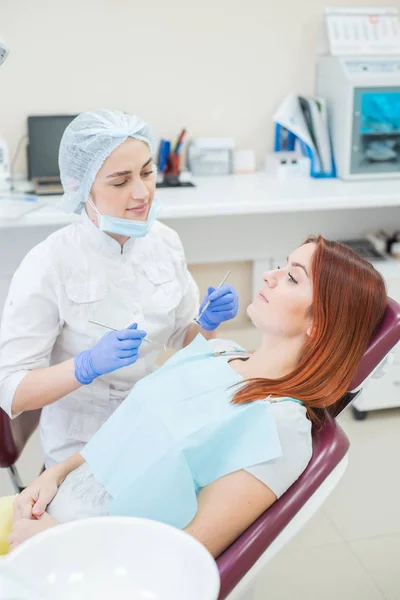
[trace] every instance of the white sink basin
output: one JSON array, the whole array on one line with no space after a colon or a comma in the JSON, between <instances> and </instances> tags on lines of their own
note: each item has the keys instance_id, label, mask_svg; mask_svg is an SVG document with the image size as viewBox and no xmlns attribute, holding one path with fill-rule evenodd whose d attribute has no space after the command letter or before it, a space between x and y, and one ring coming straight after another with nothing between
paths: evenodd
<instances>
[{"instance_id":1,"label":"white sink basin","mask_svg":"<svg viewBox=\"0 0 400 600\"><path fill-rule=\"evenodd\" d=\"M219 592L219 576L215 561L205 548L192 537L170 526L144 519L117 517L102 517L83 520L65 524L46 531L24 542L0 562L3 572L6 566L17 576L20 583L28 583L31 590L36 589L38 598L45 600L153 600L216 600ZM25 595L20 592L14 598L36 598L33 593Z\"/></svg>"}]
</instances>

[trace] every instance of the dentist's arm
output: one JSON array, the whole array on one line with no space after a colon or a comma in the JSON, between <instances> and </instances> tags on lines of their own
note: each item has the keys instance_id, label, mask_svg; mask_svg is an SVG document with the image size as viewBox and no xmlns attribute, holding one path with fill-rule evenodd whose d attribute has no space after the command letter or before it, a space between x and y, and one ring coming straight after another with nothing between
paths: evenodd
<instances>
[{"instance_id":1,"label":"dentist's arm","mask_svg":"<svg viewBox=\"0 0 400 600\"><path fill-rule=\"evenodd\" d=\"M184 341L184 346L188 345L196 336L199 332L203 334L206 339L213 339L216 335L216 330L221 323L232 319L237 315L238 309L238 296L232 285L225 284L218 288L210 287L199 309L199 314L201 314L205 306L210 303L200 318L198 326L195 322L189 326L186 333Z\"/></svg>"},{"instance_id":2,"label":"dentist's arm","mask_svg":"<svg viewBox=\"0 0 400 600\"><path fill-rule=\"evenodd\" d=\"M12 399L12 416L16 415L27 410L32 410L43 407L56 401L66 395L79 388L82 384L75 378L74 367L74 359L70 359L56 365L49 367L34 369L28 372L17 386Z\"/></svg>"},{"instance_id":3,"label":"dentist's arm","mask_svg":"<svg viewBox=\"0 0 400 600\"><path fill-rule=\"evenodd\" d=\"M85 461L81 454L77 453L68 459L47 469L33 482L24 489L15 499L13 505L13 522L23 519L38 518L43 515L48 505L56 495L58 488L68 475L84 463Z\"/></svg>"},{"instance_id":4,"label":"dentist's arm","mask_svg":"<svg viewBox=\"0 0 400 600\"><path fill-rule=\"evenodd\" d=\"M50 367L33 370L26 374L17 387L12 400L12 413L17 414L26 410L32 410L52 403L83 385L90 384L95 378L136 362L140 345L147 332L137 329L137 324L134 324L125 329L105 334L96 345L71 359Z\"/></svg>"},{"instance_id":5,"label":"dentist's arm","mask_svg":"<svg viewBox=\"0 0 400 600\"><path fill-rule=\"evenodd\" d=\"M138 350L145 332L138 330L136 323L122 330L105 334L93 347L85 350L73 358L50 367L52 350L64 326L59 309L60 298L65 292L57 274L41 244L27 255L14 275L3 312L0 333L0 406L8 415L12 417L23 411L37 409L52 403L81 386L90 383L97 377L134 363L138 357Z\"/></svg>"},{"instance_id":6,"label":"dentist's arm","mask_svg":"<svg viewBox=\"0 0 400 600\"><path fill-rule=\"evenodd\" d=\"M166 344L169 348L178 350L187 345L200 333L207 339L215 338L215 329L223 322L235 317L238 309L238 298L233 286L223 285L217 289L210 287L199 309L199 291L197 285L188 269L182 244L176 232L169 230L164 232L169 246L174 249L177 269L176 278L180 285L182 293L181 301L175 310L175 322L174 331ZM194 317L198 315L210 299L210 304L202 316L200 324L194 323Z\"/></svg>"},{"instance_id":7,"label":"dentist's arm","mask_svg":"<svg viewBox=\"0 0 400 600\"><path fill-rule=\"evenodd\" d=\"M192 323L187 329L185 336L183 345L184 347L191 343L200 332L207 340L215 339L216 335L216 331L208 331L203 329L195 323Z\"/></svg>"}]
</instances>

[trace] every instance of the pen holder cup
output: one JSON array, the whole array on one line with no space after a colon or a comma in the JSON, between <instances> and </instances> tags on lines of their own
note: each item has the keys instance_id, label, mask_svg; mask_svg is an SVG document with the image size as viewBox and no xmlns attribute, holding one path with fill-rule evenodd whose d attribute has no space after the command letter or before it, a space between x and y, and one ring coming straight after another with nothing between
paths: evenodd
<instances>
[{"instance_id":1,"label":"pen holder cup","mask_svg":"<svg viewBox=\"0 0 400 600\"><path fill-rule=\"evenodd\" d=\"M168 174L179 176L180 172L180 154L178 153L173 152L168 155L166 168L165 173Z\"/></svg>"},{"instance_id":2,"label":"pen holder cup","mask_svg":"<svg viewBox=\"0 0 400 600\"><path fill-rule=\"evenodd\" d=\"M168 185L175 186L180 185L179 177L180 173L180 154L173 152L169 154L167 160L167 164L166 169L164 173L164 183Z\"/></svg>"}]
</instances>

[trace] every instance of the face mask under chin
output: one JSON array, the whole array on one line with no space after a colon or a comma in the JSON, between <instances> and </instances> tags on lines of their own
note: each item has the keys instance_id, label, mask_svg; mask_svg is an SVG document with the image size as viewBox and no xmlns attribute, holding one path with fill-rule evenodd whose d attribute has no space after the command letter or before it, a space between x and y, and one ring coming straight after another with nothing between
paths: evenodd
<instances>
[{"instance_id":1,"label":"face mask under chin","mask_svg":"<svg viewBox=\"0 0 400 600\"><path fill-rule=\"evenodd\" d=\"M156 197L154 198L147 217L147 221L139 221L131 219L113 217L108 215L103 215L99 212L92 199L89 196L88 203L95 212L98 218L98 228L102 231L128 237L137 238L144 237L149 231L157 218L159 211L159 203Z\"/></svg>"}]
</instances>

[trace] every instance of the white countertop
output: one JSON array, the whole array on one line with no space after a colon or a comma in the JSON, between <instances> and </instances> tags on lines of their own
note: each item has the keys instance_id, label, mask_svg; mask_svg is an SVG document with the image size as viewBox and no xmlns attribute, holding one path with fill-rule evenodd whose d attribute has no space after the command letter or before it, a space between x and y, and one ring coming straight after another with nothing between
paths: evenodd
<instances>
[{"instance_id":1,"label":"white countertop","mask_svg":"<svg viewBox=\"0 0 400 600\"><path fill-rule=\"evenodd\" d=\"M295 179L287 181L275 179L262 172L252 175L241 175L198 178L194 181L196 188L182 188L160 189L156 191L162 203L161 220L203 217L297 212L310 211L341 210L400 206L400 179L345 182L335 179L318 180L314 179ZM4 218L4 208L0 213L0 227L51 226L66 225L77 217L63 212L60 207L61 196L39 197L37 209L15 219Z\"/></svg>"}]
</instances>

